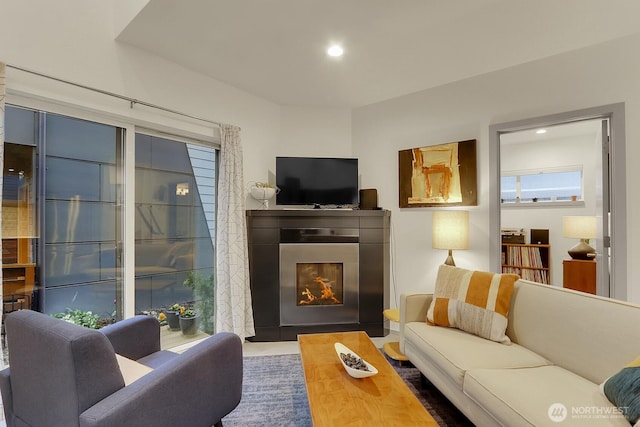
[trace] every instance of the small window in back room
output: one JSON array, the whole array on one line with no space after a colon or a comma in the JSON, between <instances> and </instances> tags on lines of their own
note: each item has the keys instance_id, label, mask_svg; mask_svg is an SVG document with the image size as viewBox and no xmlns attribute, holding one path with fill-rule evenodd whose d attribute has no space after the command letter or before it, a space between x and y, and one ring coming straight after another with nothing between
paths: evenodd
<instances>
[{"instance_id":1,"label":"small window in back room","mask_svg":"<svg viewBox=\"0 0 640 427\"><path fill-rule=\"evenodd\" d=\"M539 170L528 172L506 172L501 175L501 201L506 204L511 203L526 202L562 202L583 200L583 179L582 168L575 168L560 171L556 170Z\"/></svg>"}]
</instances>

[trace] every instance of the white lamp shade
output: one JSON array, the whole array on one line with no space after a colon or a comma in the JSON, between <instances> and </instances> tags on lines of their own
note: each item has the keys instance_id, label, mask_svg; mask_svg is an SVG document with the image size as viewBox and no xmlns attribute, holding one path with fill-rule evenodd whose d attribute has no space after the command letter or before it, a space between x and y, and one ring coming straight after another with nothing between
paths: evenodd
<instances>
[{"instance_id":1,"label":"white lamp shade","mask_svg":"<svg viewBox=\"0 0 640 427\"><path fill-rule=\"evenodd\" d=\"M563 216L563 236L568 238L591 239L597 237L597 221L595 216Z\"/></svg>"},{"instance_id":2,"label":"white lamp shade","mask_svg":"<svg viewBox=\"0 0 640 427\"><path fill-rule=\"evenodd\" d=\"M469 215L468 211L459 211L450 210L446 211L434 211L433 216L432 247L436 249L468 249L469 245Z\"/></svg>"}]
</instances>

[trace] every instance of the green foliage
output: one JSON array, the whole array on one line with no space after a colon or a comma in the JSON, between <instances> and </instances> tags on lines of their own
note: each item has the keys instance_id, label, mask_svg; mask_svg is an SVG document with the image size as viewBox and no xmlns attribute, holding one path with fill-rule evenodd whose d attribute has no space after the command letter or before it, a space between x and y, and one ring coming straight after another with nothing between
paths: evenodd
<instances>
[{"instance_id":1,"label":"green foliage","mask_svg":"<svg viewBox=\"0 0 640 427\"><path fill-rule=\"evenodd\" d=\"M193 290L196 298L196 310L200 315L200 328L205 332L212 335L214 331L214 275L206 277L201 272L189 272L183 284L192 290Z\"/></svg>"},{"instance_id":2,"label":"green foliage","mask_svg":"<svg viewBox=\"0 0 640 427\"><path fill-rule=\"evenodd\" d=\"M54 313L52 316L77 325L86 327L94 329L98 329L102 326L99 322L99 315L91 313L93 311L86 311L78 309L73 310L67 307L66 312L62 313Z\"/></svg>"},{"instance_id":3,"label":"green foliage","mask_svg":"<svg viewBox=\"0 0 640 427\"><path fill-rule=\"evenodd\" d=\"M180 317L185 318L192 318L196 316L196 312L192 309L186 309L182 314L181 312Z\"/></svg>"},{"instance_id":4,"label":"green foliage","mask_svg":"<svg viewBox=\"0 0 640 427\"><path fill-rule=\"evenodd\" d=\"M276 188L275 185L271 184L267 182L256 182L255 185L255 187L260 188Z\"/></svg>"}]
</instances>

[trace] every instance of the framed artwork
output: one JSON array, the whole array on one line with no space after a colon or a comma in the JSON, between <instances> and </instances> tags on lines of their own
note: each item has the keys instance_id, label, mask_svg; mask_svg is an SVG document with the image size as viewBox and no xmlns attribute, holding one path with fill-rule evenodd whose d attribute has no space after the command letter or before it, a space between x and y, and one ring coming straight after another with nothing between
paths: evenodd
<instances>
[{"instance_id":1,"label":"framed artwork","mask_svg":"<svg viewBox=\"0 0 640 427\"><path fill-rule=\"evenodd\" d=\"M399 151L399 208L420 207L469 206L477 206L476 140L463 141L403 150Z\"/></svg>"}]
</instances>

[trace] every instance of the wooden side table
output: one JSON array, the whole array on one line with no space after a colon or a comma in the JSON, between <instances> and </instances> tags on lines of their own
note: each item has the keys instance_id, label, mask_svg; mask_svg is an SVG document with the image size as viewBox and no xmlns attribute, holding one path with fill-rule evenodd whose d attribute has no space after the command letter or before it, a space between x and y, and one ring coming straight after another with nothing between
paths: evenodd
<instances>
[{"instance_id":1,"label":"wooden side table","mask_svg":"<svg viewBox=\"0 0 640 427\"><path fill-rule=\"evenodd\" d=\"M596 261L592 260L563 260L563 287L592 294L596 294Z\"/></svg>"},{"instance_id":2,"label":"wooden side table","mask_svg":"<svg viewBox=\"0 0 640 427\"><path fill-rule=\"evenodd\" d=\"M399 342L395 341L393 342L388 342L384 343L383 348L384 352L392 359L397 361L401 364L409 360L404 354L400 352L399 346ZM399 309L387 309L383 311L384 317L389 320L395 322L400 322L400 316Z\"/></svg>"}]
</instances>

